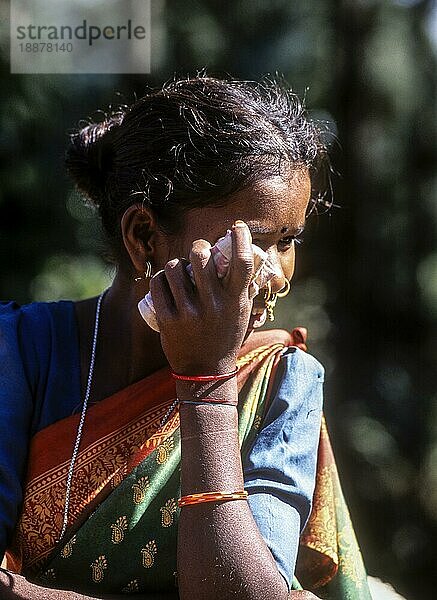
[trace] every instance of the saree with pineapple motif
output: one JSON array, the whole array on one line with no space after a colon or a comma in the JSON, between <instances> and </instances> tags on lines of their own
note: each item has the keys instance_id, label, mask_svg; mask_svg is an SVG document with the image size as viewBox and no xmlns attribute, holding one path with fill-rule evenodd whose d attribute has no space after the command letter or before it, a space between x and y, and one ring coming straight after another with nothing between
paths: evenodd
<instances>
[{"instance_id":1,"label":"saree with pineapple motif","mask_svg":"<svg viewBox=\"0 0 437 600\"><path fill-rule=\"evenodd\" d=\"M89 594L152 592L177 592L176 554L180 488L180 451L179 418L177 408L167 415L175 399L175 386L168 369L163 369L89 408L71 487L67 532L59 542L63 521L66 484L73 446L80 416L76 414L56 422L36 434L32 440L23 506L12 544L7 553L8 568L44 586L70 589ZM364 566L341 490L325 424L322 420L312 512L301 537L293 589L309 589L322 598L343 600L371 600ZM239 358L239 436L243 458L257 438L271 400L277 367L286 346L296 345L305 350L304 340L281 331L276 337Z\"/></svg>"}]
</instances>

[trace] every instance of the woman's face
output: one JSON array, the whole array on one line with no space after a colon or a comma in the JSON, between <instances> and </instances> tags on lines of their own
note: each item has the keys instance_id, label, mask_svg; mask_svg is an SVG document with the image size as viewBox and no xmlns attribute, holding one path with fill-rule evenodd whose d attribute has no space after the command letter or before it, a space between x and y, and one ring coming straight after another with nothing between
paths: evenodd
<instances>
[{"instance_id":1,"label":"woman's face","mask_svg":"<svg viewBox=\"0 0 437 600\"><path fill-rule=\"evenodd\" d=\"M287 178L277 176L257 183L252 186L232 195L226 206L216 207L196 208L187 213L182 231L178 237L170 242L167 236L159 234L155 244L154 266L160 270L168 260L177 257L189 257L192 241L199 239L205 239L213 245L218 238L222 237L237 219L244 221L249 227L252 234L253 242L269 254L270 260L274 262L278 273L271 283L273 292L279 291L284 285L286 279L290 280L294 274L295 256L295 240L302 233L305 223L305 217L311 193L311 183L307 169L302 168L291 172ZM265 305L261 293L254 299L254 305L260 307Z\"/></svg>"}]
</instances>

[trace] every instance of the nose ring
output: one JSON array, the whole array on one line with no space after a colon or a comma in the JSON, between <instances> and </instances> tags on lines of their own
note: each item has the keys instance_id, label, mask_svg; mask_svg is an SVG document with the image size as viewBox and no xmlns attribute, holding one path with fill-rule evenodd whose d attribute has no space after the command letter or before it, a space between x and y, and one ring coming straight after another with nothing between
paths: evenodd
<instances>
[{"instance_id":1,"label":"nose ring","mask_svg":"<svg viewBox=\"0 0 437 600\"><path fill-rule=\"evenodd\" d=\"M282 289L277 292L276 293L277 297L282 298L286 296L290 291L291 285L289 280L287 278L283 287Z\"/></svg>"}]
</instances>

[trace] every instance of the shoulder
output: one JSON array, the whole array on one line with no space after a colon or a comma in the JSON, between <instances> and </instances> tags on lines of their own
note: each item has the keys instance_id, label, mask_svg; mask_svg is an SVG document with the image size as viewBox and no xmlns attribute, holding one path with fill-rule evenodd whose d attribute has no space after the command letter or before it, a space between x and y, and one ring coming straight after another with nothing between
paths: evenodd
<instances>
[{"instance_id":1,"label":"shoulder","mask_svg":"<svg viewBox=\"0 0 437 600\"><path fill-rule=\"evenodd\" d=\"M20 304L14 301L0 302L0 318L11 316L27 315L31 317L43 317L73 311L75 303L70 300L58 300L60 301L38 302L33 302L24 304Z\"/></svg>"},{"instance_id":2,"label":"shoulder","mask_svg":"<svg viewBox=\"0 0 437 600\"><path fill-rule=\"evenodd\" d=\"M324 383L325 370L321 363L313 356L307 352L293 346L283 349L279 364L279 371L283 380L297 387L305 386L314 381L320 383Z\"/></svg>"},{"instance_id":3,"label":"shoulder","mask_svg":"<svg viewBox=\"0 0 437 600\"><path fill-rule=\"evenodd\" d=\"M299 448L299 456L306 453L310 458L317 449L323 406L323 392L324 370L319 361L311 355L295 347L283 348L273 378L268 395L267 404L253 448L258 452L262 450L268 453L269 457L263 457L271 461L271 456L279 451L285 451L285 446L291 444L293 452Z\"/></svg>"},{"instance_id":4,"label":"shoulder","mask_svg":"<svg viewBox=\"0 0 437 600\"><path fill-rule=\"evenodd\" d=\"M29 440L33 434L53 422L71 413L80 398L80 380L75 337L74 304L69 301L54 302L38 302L21 305L15 302L0 303L0 512L0 556L3 551L15 525L22 497L22 482L25 474Z\"/></svg>"},{"instance_id":5,"label":"shoulder","mask_svg":"<svg viewBox=\"0 0 437 600\"><path fill-rule=\"evenodd\" d=\"M324 380L324 367L313 355L295 346L291 346L286 348L282 351L281 362L286 363L288 369L292 369L304 372L309 375L313 375Z\"/></svg>"},{"instance_id":6,"label":"shoulder","mask_svg":"<svg viewBox=\"0 0 437 600\"><path fill-rule=\"evenodd\" d=\"M62 300L55 302L34 302L21 305L14 301L4 302L0 302L0 328L14 327L23 327L28 330L32 328L39 330L46 328L54 321L61 320L73 314L75 304L71 301Z\"/></svg>"},{"instance_id":7,"label":"shoulder","mask_svg":"<svg viewBox=\"0 0 437 600\"><path fill-rule=\"evenodd\" d=\"M80 400L80 362L77 323L73 301L59 301L57 302L36 302L20 306L14 302L0 304L0 378L3 386L0 390L0 410L8 406L20 405L23 413L23 404L28 405L28 410L31 420L30 430L32 434L51 423L71 413Z\"/></svg>"},{"instance_id":8,"label":"shoulder","mask_svg":"<svg viewBox=\"0 0 437 600\"><path fill-rule=\"evenodd\" d=\"M306 349L306 329L302 328L296 328L291 332L281 329L273 329L269 330L252 332L241 348L241 355L249 353L258 348L266 346L278 345L283 346L283 350L281 351L280 372L286 371L291 376L299 375L308 378L315 377L319 380L323 381L324 377L324 368L317 359L303 349L302 347ZM299 331L299 337L295 336L298 329ZM301 339L301 343L297 342Z\"/></svg>"},{"instance_id":9,"label":"shoulder","mask_svg":"<svg viewBox=\"0 0 437 600\"><path fill-rule=\"evenodd\" d=\"M272 383L267 406L253 449L265 460L270 461L278 454L286 456L298 456L301 464L308 461L312 464L317 451L323 407L323 391L324 369L316 358L297 348L291 347L283 350Z\"/></svg>"},{"instance_id":10,"label":"shoulder","mask_svg":"<svg viewBox=\"0 0 437 600\"><path fill-rule=\"evenodd\" d=\"M282 410L295 410L303 404L311 404L321 409L322 401L322 390L324 379L324 369L320 362L312 355L296 347L284 348L276 372L272 390L272 401L271 408L278 408L285 403L286 406L282 406Z\"/></svg>"},{"instance_id":11,"label":"shoulder","mask_svg":"<svg viewBox=\"0 0 437 600\"><path fill-rule=\"evenodd\" d=\"M69 336L74 326L74 305L71 301L48 302L36 302L20 305L14 301L0 303L0 358L4 368L11 363L21 363L29 381L35 381L52 350L54 341L63 332L67 332Z\"/></svg>"},{"instance_id":12,"label":"shoulder","mask_svg":"<svg viewBox=\"0 0 437 600\"><path fill-rule=\"evenodd\" d=\"M267 409L244 464L245 489L249 490L249 504L258 527L276 562L279 570L291 588L299 536L310 514L316 476L317 451L319 439L322 411L322 389L325 371L318 360L306 352L294 346L283 348L274 373Z\"/></svg>"}]
</instances>

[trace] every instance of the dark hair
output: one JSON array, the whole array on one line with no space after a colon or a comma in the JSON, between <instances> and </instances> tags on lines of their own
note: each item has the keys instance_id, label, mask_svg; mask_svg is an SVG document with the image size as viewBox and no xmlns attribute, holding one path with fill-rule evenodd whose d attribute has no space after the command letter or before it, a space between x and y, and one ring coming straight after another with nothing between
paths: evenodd
<instances>
[{"instance_id":1,"label":"dark hair","mask_svg":"<svg viewBox=\"0 0 437 600\"><path fill-rule=\"evenodd\" d=\"M139 202L152 208L161 226L170 233L177 233L183 213L191 208L226 202L228 196L255 182L283 173L288 169L306 166L313 176L326 161L326 152L319 127L306 118L303 106L298 97L279 82L267 80L260 83L219 79L204 76L174 81L157 90L148 93L131 105L112 110L102 121L89 124L71 135L71 142L66 154L66 165L79 190L99 209L103 226L112 250L119 259L121 247L120 217L130 205Z\"/></svg>"}]
</instances>

